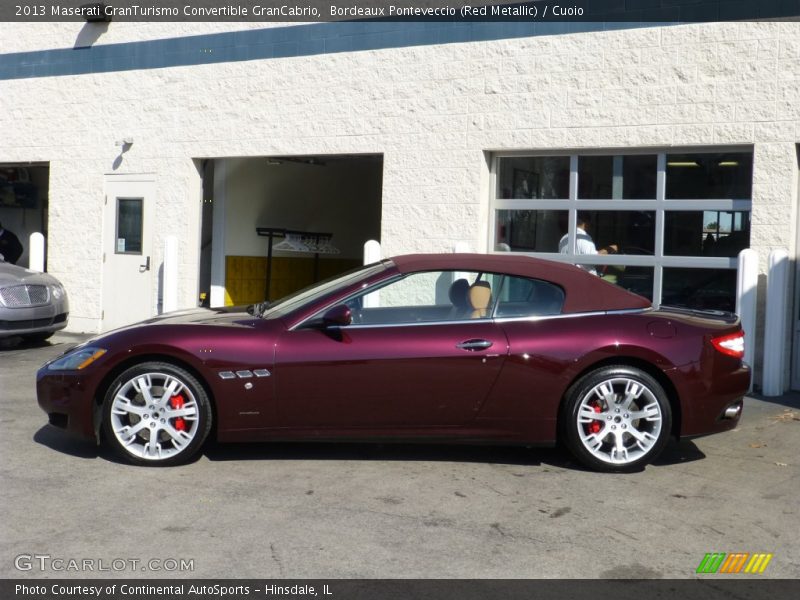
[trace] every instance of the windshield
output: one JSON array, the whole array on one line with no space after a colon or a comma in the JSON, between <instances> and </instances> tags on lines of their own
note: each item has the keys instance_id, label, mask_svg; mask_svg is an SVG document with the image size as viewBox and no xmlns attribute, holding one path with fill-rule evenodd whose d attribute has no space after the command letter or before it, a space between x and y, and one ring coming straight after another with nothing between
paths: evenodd
<instances>
[{"instance_id":1,"label":"windshield","mask_svg":"<svg viewBox=\"0 0 800 600\"><path fill-rule=\"evenodd\" d=\"M364 267L360 267L305 288L278 300L267 307L258 315L265 319L278 318L286 315L305 304L312 302L347 287L360 279L367 278L384 270L388 267L384 261Z\"/></svg>"}]
</instances>

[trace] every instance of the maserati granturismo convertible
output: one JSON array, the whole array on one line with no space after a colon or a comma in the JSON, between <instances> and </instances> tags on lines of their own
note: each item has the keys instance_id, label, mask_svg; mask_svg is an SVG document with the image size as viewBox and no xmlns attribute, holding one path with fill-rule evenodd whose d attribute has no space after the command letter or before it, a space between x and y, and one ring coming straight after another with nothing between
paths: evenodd
<instances>
[{"instance_id":1,"label":"maserati granturismo convertible","mask_svg":"<svg viewBox=\"0 0 800 600\"><path fill-rule=\"evenodd\" d=\"M658 456L670 437L689 438L730 430L738 423L751 372L743 361L744 335L738 317L729 313L652 306L651 302L572 265L514 255L443 254L399 256L363 267L274 302L238 309L194 309L167 314L93 338L42 366L37 377L38 401L52 425L111 446L121 458L140 465L173 465L193 459L211 435L219 441L403 441L552 445L561 442L584 466L603 471L638 470Z\"/></svg>"}]
</instances>

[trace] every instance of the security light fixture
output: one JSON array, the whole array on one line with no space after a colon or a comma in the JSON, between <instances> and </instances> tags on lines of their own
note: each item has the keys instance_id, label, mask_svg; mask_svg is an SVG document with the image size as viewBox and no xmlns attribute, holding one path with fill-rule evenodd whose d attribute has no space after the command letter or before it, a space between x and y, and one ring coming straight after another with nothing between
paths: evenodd
<instances>
[{"instance_id":1,"label":"security light fixture","mask_svg":"<svg viewBox=\"0 0 800 600\"><path fill-rule=\"evenodd\" d=\"M121 152L127 152L130 148L134 141L132 137L126 137L115 141L115 146L121 147Z\"/></svg>"}]
</instances>

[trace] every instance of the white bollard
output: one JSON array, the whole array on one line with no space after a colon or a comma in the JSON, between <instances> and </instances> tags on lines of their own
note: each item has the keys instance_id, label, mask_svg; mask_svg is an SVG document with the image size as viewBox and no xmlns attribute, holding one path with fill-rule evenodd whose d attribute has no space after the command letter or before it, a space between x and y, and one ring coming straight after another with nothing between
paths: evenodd
<instances>
[{"instance_id":1,"label":"white bollard","mask_svg":"<svg viewBox=\"0 0 800 600\"><path fill-rule=\"evenodd\" d=\"M45 250L45 239L43 233L35 232L29 235L29 269L35 271L44 272Z\"/></svg>"},{"instance_id":2,"label":"white bollard","mask_svg":"<svg viewBox=\"0 0 800 600\"><path fill-rule=\"evenodd\" d=\"M363 257L363 264L366 265L381 261L381 247L379 242L375 240L369 240L364 244Z\"/></svg>"},{"instance_id":3,"label":"white bollard","mask_svg":"<svg viewBox=\"0 0 800 600\"><path fill-rule=\"evenodd\" d=\"M164 249L163 276L163 297L162 308L164 313L175 311L178 307L178 240L176 236L170 235L165 238Z\"/></svg>"},{"instance_id":4,"label":"white bollard","mask_svg":"<svg viewBox=\"0 0 800 600\"><path fill-rule=\"evenodd\" d=\"M745 336L745 346L744 361L752 367L754 363L754 359L756 332L756 316L758 273L758 255L756 251L751 249L745 249L738 254L738 262L736 296L736 313L740 316L742 326ZM748 392L752 391L753 383L752 378Z\"/></svg>"},{"instance_id":5,"label":"white bollard","mask_svg":"<svg viewBox=\"0 0 800 600\"><path fill-rule=\"evenodd\" d=\"M232 159L216 159L214 162L212 224L210 299L209 297L210 307L220 307L225 306L226 292L226 213L229 165Z\"/></svg>"},{"instance_id":6,"label":"white bollard","mask_svg":"<svg viewBox=\"0 0 800 600\"><path fill-rule=\"evenodd\" d=\"M368 240L364 245L363 260L365 265L372 264L381 261L381 247L379 242L375 240ZM363 299L363 308L372 308L380 306L380 290L366 295Z\"/></svg>"},{"instance_id":7,"label":"white bollard","mask_svg":"<svg viewBox=\"0 0 800 600\"><path fill-rule=\"evenodd\" d=\"M784 385L787 353L786 344L789 261L787 250L779 249L770 253L768 263L763 369L762 380L762 392L764 396L778 396L783 394L785 390Z\"/></svg>"}]
</instances>

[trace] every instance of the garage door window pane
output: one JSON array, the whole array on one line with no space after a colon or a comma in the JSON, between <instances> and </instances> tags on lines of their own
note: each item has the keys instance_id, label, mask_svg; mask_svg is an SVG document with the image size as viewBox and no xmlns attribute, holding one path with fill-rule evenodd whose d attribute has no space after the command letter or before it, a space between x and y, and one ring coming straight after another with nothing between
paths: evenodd
<instances>
[{"instance_id":1,"label":"garage door window pane","mask_svg":"<svg viewBox=\"0 0 800 600\"><path fill-rule=\"evenodd\" d=\"M647 200L656 198L657 155L628 155L626 156L580 156L578 160L578 199L634 199Z\"/></svg>"},{"instance_id":2,"label":"garage door window pane","mask_svg":"<svg viewBox=\"0 0 800 600\"><path fill-rule=\"evenodd\" d=\"M143 200L140 198L118 198L116 246L115 251L119 254L142 254L142 247L143 207Z\"/></svg>"},{"instance_id":3,"label":"garage door window pane","mask_svg":"<svg viewBox=\"0 0 800 600\"><path fill-rule=\"evenodd\" d=\"M603 266L598 267L599 275L605 280L646 298L651 301L653 300L653 291L654 269L651 267L635 266Z\"/></svg>"},{"instance_id":4,"label":"garage door window pane","mask_svg":"<svg viewBox=\"0 0 800 600\"><path fill-rule=\"evenodd\" d=\"M735 304L736 270L677 268L665 268L663 274L663 285L662 304L699 309L714 309L735 312Z\"/></svg>"},{"instance_id":5,"label":"garage door window pane","mask_svg":"<svg viewBox=\"0 0 800 600\"><path fill-rule=\"evenodd\" d=\"M648 255L654 254L655 238L655 212L649 211L581 211L578 216L579 220L585 219L588 224L587 234L591 236L598 250L615 245L619 254Z\"/></svg>"},{"instance_id":6,"label":"garage door window pane","mask_svg":"<svg viewBox=\"0 0 800 600\"><path fill-rule=\"evenodd\" d=\"M679 212L666 212L665 217L665 254L673 256L702 256L735 257L740 251L749 247L750 237L750 211L681 211Z\"/></svg>"},{"instance_id":7,"label":"garage door window pane","mask_svg":"<svg viewBox=\"0 0 800 600\"><path fill-rule=\"evenodd\" d=\"M567 232L568 218L568 211L542 210L498 210L497 215L497 250L506 251L533 252L546 252L557 253L559 249L559 242L562 236Z\"/></svg>"},{"instance_id":8,"label":"garage door window pane","mask_svg":"<svg viewBox=\"0 0 800 600\"><path fill-rule=\"evenodd\" d=\"M498 199L569 199L569 188L570 158L565 156L557 157L509 157L499 159L498 178Z\"/></svg>"},{"instance_id":9,"label":"garage door window pane","mask_svg":"<svg viewBox=\"0 0 800 600\"><path fill-rule=\"evenodd\" d=\"M666 199L750 199L752 186L752 153L707 153L705 154L667 154L666 185Z\"/></svg>"}]
</instances>

